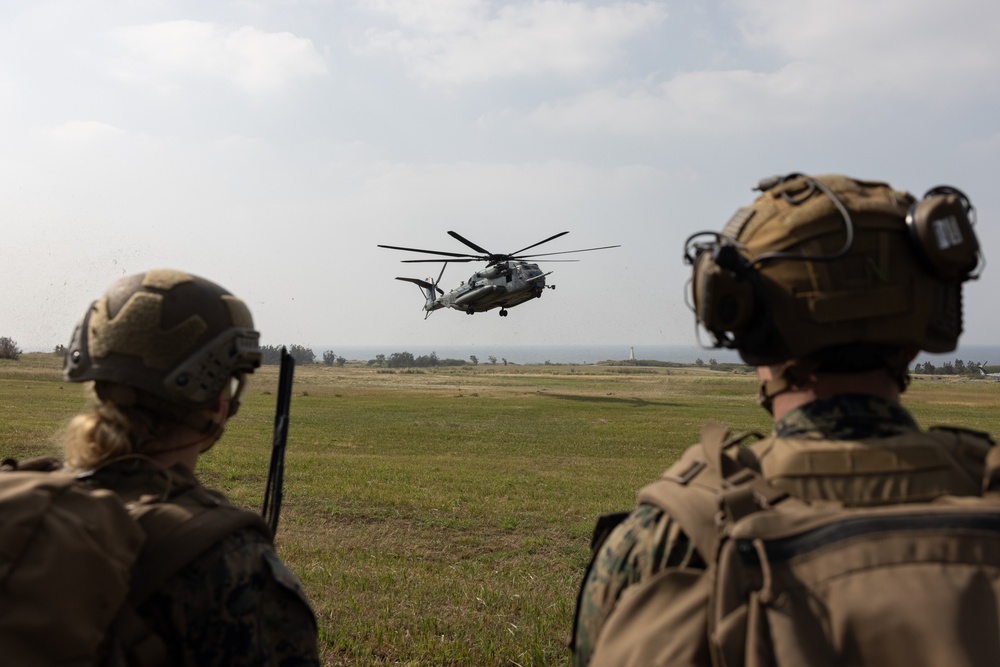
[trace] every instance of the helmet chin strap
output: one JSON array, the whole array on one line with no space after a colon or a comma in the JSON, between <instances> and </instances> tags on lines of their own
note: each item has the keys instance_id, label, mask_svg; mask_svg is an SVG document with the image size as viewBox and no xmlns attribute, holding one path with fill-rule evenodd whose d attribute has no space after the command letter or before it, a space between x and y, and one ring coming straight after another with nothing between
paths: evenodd
<instances>
[{"instance_id":1,"label":"helmet chin strap","mask_svg":"<svg viewBox=\"0 0 1000 667\"><path fill-rule=\"evenodd\" d=\"M191 413L182 418L182 422L199 432L202 436L187 446L199 445L199 453L206 453L220 439L224 431L226 422L231 411L228 407L226 415L222 417L218 410L212 412L204 411Z\"/></svg>"},{"instance_id":2,"label":"helmet chin strap","mask_svg":"<svg viewBox=\"0 0 1000 667\"><path fill-rule=\"evenodd\" d=\"M813 360L806 359L802 360L792 360L782 363L774 377L760 381L757 398L758 404L770 413L774 415L773 402L775 397L790 391L797 391L809 383L815 381L815 375L819 364Z\"/></svg>"},{"instance_id":3,"label":"helmet chin strap","mask_svg":"<svg viewBox=\"0 0 1000 667\"><path fill-rule=\"evenodd\" d=\"M835 373L839 371L824 370L822 360L811 357L787 361L780 365L772 378L759 382L757 402L771 414L774 415L773 402L777 396L792 391L797 391L817 380L817 373ZM883 357L881 366L895 381L900 392L904 392L911 380L908 367L911 356L901 349Z\"/></svg>"}]
</instances>

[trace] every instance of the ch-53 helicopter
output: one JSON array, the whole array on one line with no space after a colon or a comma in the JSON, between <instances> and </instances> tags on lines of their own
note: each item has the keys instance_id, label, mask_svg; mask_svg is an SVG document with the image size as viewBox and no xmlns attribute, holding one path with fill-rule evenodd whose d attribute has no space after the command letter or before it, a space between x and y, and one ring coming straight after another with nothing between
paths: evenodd
<instances>
[{"instance_id":1,"label":"ch-53 helicopter","mask_svg":"<svg viewBox=\"0 0 1000 667\"><path fill-rule=\"evenodd\" d=\"M453 231L448 231L449 235L481 254L458 253L378 244L382 248L438 255L437 259L401 260L406 263L444 262L437 280L400 277L395 279L418 284L425 298L425 319L435 310L448 307L471 314L500 308L499 315L505 318L508 313L507 309L527 301L541 296L545 288L555 289L555 285L546 285L545 277L553 272L542 272L537 264L525 260L541 257L621 247L616 245L558 252L524 255L524 252L569 233L562 232L509 254L492 253ZM486 261L486 268L475 273L458 287L446 293L438 285L448 263ZM544 260L549 261L579 261L575 260Z\"/></svg>"}]
</instances>

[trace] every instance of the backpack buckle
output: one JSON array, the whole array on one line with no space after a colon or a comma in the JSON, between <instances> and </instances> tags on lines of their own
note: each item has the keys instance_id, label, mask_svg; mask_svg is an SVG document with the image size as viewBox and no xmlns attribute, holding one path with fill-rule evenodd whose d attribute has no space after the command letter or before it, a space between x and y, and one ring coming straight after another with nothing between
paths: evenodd
<instances>
[{"instance_id":1,"label":"backpack buckle","mask_svg":"<svg viewBox=\"0 0 1000 667\"><path fill-rule=\"evenodd\" d=\"M668 474L663 474L663 478L682 485L687 485L693 479L703 470L707 467L707 463L699 459L694 461L686 470L678 475Z\"/></svg>"}]
</instances>

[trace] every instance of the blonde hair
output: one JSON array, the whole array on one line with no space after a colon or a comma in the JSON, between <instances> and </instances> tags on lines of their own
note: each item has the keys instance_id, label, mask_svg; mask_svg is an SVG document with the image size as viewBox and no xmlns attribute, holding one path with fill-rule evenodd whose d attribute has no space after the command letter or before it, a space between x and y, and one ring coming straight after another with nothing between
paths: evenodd
<instances>
[{"instance_id":1,"label":"blonde hair","mask_svg":"<svg viewBox=\"0 0 1000 667\"><path fill-rule=\"evenodd\" d=\"M64 437L65 463L75 469L90 470L119 457L155 451L157 443L173 424L159 415L139 406L123 406L97 399L89 411L76 415L67 426Z\"/></svg>"}]
</instances>

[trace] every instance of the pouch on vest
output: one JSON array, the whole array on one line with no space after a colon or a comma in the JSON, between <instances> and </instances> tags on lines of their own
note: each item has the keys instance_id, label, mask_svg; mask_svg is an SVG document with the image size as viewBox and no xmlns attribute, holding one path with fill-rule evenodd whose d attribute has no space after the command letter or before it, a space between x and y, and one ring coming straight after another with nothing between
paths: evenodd
<instances>
[{"instance_id":1,"label":"pouch on vest","mask_svg":"<svg viewBox=\"0 0 1000 667\"><path fill-rule=\"evenodd\" d=\"M657 504L678 521L706 559L711 584L705 625L713 664L718 667L852 666L907 667L985 667L1000 664L1000 501L987 484L993 477L988 456L984 497L945 495L929 501L876 506L848 507L829 501L806 503L777 489L725 452L728 436L718 425L707 426L700 446L690 449L687 464L700 470L685 480L672 473L642 491L639 500Z\"/></svg>"}]
</instances>

